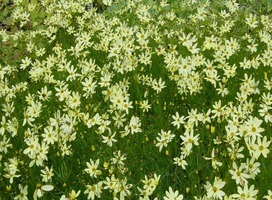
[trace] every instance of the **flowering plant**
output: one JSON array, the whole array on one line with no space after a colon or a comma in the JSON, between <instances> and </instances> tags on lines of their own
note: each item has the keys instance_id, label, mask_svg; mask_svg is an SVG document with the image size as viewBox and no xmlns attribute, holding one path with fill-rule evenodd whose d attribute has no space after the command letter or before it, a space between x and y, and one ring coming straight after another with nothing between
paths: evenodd
<instances>
[{"instance_id":1,"label":"flowering plant","mask_svg":"<svg viewBox=\"0 0 272 200\"><path fill-rule=\"evenodd\" d=\"M270 1L236 0L211 1L207 0L158 1L152 0L96 0L62 0L58 1L42 0L1 1L0 28L0 175L0 199L94 199L154 199L158 200L183 199L271 199L272 168L270 164L272 112L272 22Z\"/></svg>"}]
</instances>

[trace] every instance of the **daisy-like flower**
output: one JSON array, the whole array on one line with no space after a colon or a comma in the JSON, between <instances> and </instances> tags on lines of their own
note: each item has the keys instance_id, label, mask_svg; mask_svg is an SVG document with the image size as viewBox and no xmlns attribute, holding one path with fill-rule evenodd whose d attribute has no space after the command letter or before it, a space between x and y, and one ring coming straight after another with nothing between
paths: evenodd
<instances>
[{"instance_id":1,"label":"daisy-like flower","mask_svg":"<svg viewBox=\"0 0 272 200\"><path fill-rule=\"evenodd\" d=\"M23 187L20 183L19 186L18 185L20 192L20 194L15 197L14 200L28 200L28 196L27 198L28 192L28 185L27 185Z\"/></svg>"},{"instance_id":2,"label":"daisy-like flower","mask_svg":"<svg viewBox=\"0 0 272 200\"><path fill-rule=\"evenodd\" d=\"M271 190L268 190L268 195L264 196L263 198L268 200L272 200L272 194Z\"/></svg>"},{"instance_id":3,"label":"daisy-like flower","mask_svg":"<svg viewBox=\"0 0 272 200\"><path fill-rule=\"evenodd\" d=\"M47 86L43 86L45 87L41 88L41 91L38 91L39 99L43 101L48 101L52 93L53 92L49 90L48 91Z\"/></svg>"},{"instance_id":4,"label":"daisy-like flower","mask_svg":"<svg viewBox=\"0 0 272 200\"><path fill-rule=\"evenodd\" d=\"M225 186L226 182L221 180L220 178L216 177L215 178L213 185L210 185L207 189L207 197L209 198L218 199L222 200L225 195L225 191L224 193L221 189Z\"/></svg>"},{"instance_id":5,"label":"daisy-like flower","mask_svg":"<svg viewBox=\"0 0 272 200\"><path fill-rule=\"evenodd\" d=\"M175 164L182 167L184 169L186 169L186 167L188 164L186 160L185 161L185 156L184 155L180 155L180 157L177 157L172 160L174 160L174 164Z\"/></svg>"},{"instance_id":6,"label":"daisy-like flower","mask_svg":"<svg viewBox=\"0 0 272 200\"><path fill-rule=\"evenodd\" d=\"M80 95L78 92L72 92L71 96L68 97L68 100L67 105L71 108L75 108L79 106L81 104Z\"/></svg>"},{"instance_id":7,"label":"daisy-like flower","mask_svg":"<svg viewBox=\"0 0 272 200\"><path fill-rule=\"evenodd\" d=\"M42 181L45 182L53 181L52 180L53 175L54 177L53 169L51 166L50 170L47 165L44 170L41 170Z\"/></svg>"},{"instance_id":8,"label":"daisy-like flower","mask_svg":"<svg viewBox=\"0 0 272 200\"><path fill-rule=\"evenodd\" d=\"M48 144L55 144L53 143L57 141L57 134L55 130L54 131L52 126L47 126L49 127L45 127L44 130L45 133L42 134L43 139L44 137L44 142L46 142Z\"/></svg>"},{"instance_id":9,"label":"daisy-like flower","mask_svg":"<svg viewBox=\"0 0 272 200\"><path fill-rule=\"evenodd\" d=\"M125 114L123 114L120 112L115 111L114 114L115 115L111 118L114 120L114 126L118 128L119 130L119 128L124 126L124 122L126 121Z\"/></svg>"},{"instance_id":10,"label":"daisy-like flower","mask_svg":"<svg viewBox=\"0 0 272 200\"><path fill-rule=\"evenodd\" d=\"M165 86L165 82L160 78L158 81L156 80L155 79L152 83L152 87L157 93L157 94L161 92L163 88L167 87Z\"/></svg>"},{"instance_id":11,"label":"daisy-like flower","mask_svg":"<svg viewBox=\"0 0 272 200\"><path fill-rule=\"evenodd\" d=\"M262 120L261 120L256 117L250 117L249 120L246 121L246 124L248 128L248 136L253 140L250 140L254 143L255 142L257 137L261 137L261 134L264 130L264 128L260 127L262 123Z\"/></svg>"},{"instance_id":12,"label":"daisy-like flower","mask_svg":"<svg viewBox=\"0 0 272 200\"><path fill-rule=\"evenodd\" d=\"M131 117L133 118L131 118L129 126L131 130L131 134L133 135L135 133L142 132L141 127L140 129L141 125L141 122L139 118L134 116Z\"/></svg>"},{"instance_id":13,"label":"daisy-like flower","mask_svg":"<svg viewBox=\"0 0 272 200\"><path fill-rule=\"evenodd\" d=\"M22 58L22 63L20 65L20 69L25 70L31 63L31 59L27 57L26 56L23 60Z\"/></svg>"},{"instance_id":14,"label":"daisy-like flower","mask_svg":"<svg viewBox=\"0 0 272 200\"><path fill-rule=\"evenodd\" d=\"M103 135L101 136L103 140L102 142L107 144L108 146L112 147L113 143L117 142L118 141L114 138L116 134L116 133L115 131L112 135L111 132L107 135L109 136L105 136Z\"/></svg>"},{"instance_id":15,"label":"daisy-like flower","mask_svg":"<svg viewBox=\"0 0 272 200\"><path fill-rule=\"evenodd\" d=\"M267 123L268 123L272 122L272 115L270 114L272 107L265 104L260 104L261 109L258 110L259 114L263 119L264 117L264 121Z\"/></svg>"},{"instance_id":16,"label":"daisy-like flower","mask_svg":"<svg viewBox=\"0 0 272 200\"><path fill-rule=\"evenodd\" d=\"M67 199L72 200L76 200L79 195L80 195L81 191L80 190L77 192L74 190L72 190L69 194L69 198Z\"/></svg>"},{"instance_id":17,"label":"daisy-like flower","mask_svg":"<svg viewBox=\"0 0 272 200\"><path fill-rule=\"evenodd\" d=\"M91 177L95 177L95 178L103 173L102 172L101 170L98 170L99 162L100 162L98 158L95 162L91 159L90 158L90 162L86 162L86 164L88 168L84 169L84 171L88 173Z\"/></svg>"},{"instance_id":18,"label":"daisy-like flower","mask_svg":"<svg viewBox=\"0 0 272 200\"><path fill-rule=\"evenodd\" d=\"M232 169L229 170L229 171L232 176L232 180L233 178L236 182L236 184L244 185L244 183L247 183L247 179L251 177L246 173L244 172L245 170L245 165L242 165L238 168L237 164L234 161L233 164Z\"/></svg>"},{"instance_id":19,"label":"daisy-like flower","mask_svg":"<svg viewBox=\"0 0 272 200\"><path fill-rule=\"evenodd\" d=\"M182 140L182 145L184 145L188 153L189 152L190 152L193 147L193 145L197 146L199 145L198 140L199 134L195 135L194 136L194 131L192 130L190 131L186 131L184 135L185 136L181 135L180 137Z\"/></svg>"},{"instance_id":20,"label":"daisy-like flower","mask_svg":"<svg viewBox=\"0 0 272 200\"><path fill-rule=\"evenodd\" d=\"M87 200L88 199L94 200L96 198L94 197L100 198L103 190L103 182L101 181L96 184L92 185L88 185L86 186L87 188L84 192L84 194L88 194Z\"/></svg>"},{"instance_id":21,"label":"daisy-like flower","mask_svg":"<svg viewBox=\"0 0 272 200\"><path fill-rule=\"evenodd\" d=\"M70 92L71 93L68 88L68 85L63 83L64 84L59 85L61 86L55 87L56 93L57 91L56 96L57 96L59 101L62 101L66 99L70 96Z\"/></svg>"},{"instance_id":22,"label":"daisy-like flower","mask_svg":"<svg viewBox=\"0 0 272 200\"><path fill-rule=\"evenodd\" d=\"M239 186L238 187L238 194L233 194L232 197L236 199L243 200L255 200L256 198L256 196L258 192L258 190L255 190L255 186L253 185L252 184L249 188L248 185L248 184L246 183L243 188Z\"/></svg>"},{"instance_id":23,"label":"daisy-like flower","mask_svg":"<svg viewBox=\"0 0 272 200\"><path fill-rule=\"evenodd\" d=\"M183 200L183 195L181 194L180 196L179 193L180 192L176 191L174 192L172 188L170 186L168 191L166 191L166 196L162 197L165 199L163 200Z\"/></svg>"},{"instance_id":24,"label":"daisy-like flower","mask_svg":"<svg viewBox=\"0 0 272 200\"><path fill-rule=\"evenodd\" d=\"M159 147L159 151L161 151L163 147L167 147L168 143L170 143L175 136L174 134L171 134L171 131L166 132L162 130L161 131L159 134L160 137L156 137L156 138L158 142L157 142L156 146Z\"/></svg>"},{"instance_id":25,"label":"daisy-like flower","mask_svg":"<svg viewBox=\"0 0 272 200\"><path fill-rule=\"evenodd\" d=\"M184 116L180 116L178 112L176 112L174 116L173 114L172 117L174 121L171 123L172 125L177 127L177 129L179 129L181 124L184 124Z\"/></svg>"},{"instance_id":26,"label":"daisy-like flower","mask_svg":"<svg viewBox=\"0 0 272 200\"><path fill-rule=\"evenodd\" d=\"M215 149L213 149L211 155L211 157L204 157L204 159L209 160L211 160L212 164L212 167L217 170L218 170L218 167L221 166L222 166L222 162L218 161L215 156Z\"/></svg>"},{"instance_id":27,"label":"daisy-like flower","mask_svg":"<svg viewBox=\"0 0 272 200\"><path fill-rule=\"evenodd\" d=\"M148 112L148 110L152 107L150 106L152 105L148 104L148 100L144 100L140 102L140 107L143 111L144 112Z\"/></svg>"},{"instance_id":28,"label":"daisy-like flower","mask_svg":"<svg viewBox=\"0 0 272 200\"><path fill-rule=\"evenodd\" d=\"M36 200L44 195L44 192L46 192L50 191L54 189L54 186L50 185L47 185L37 184L36 189L34 192L33 197L34 200Z\"/></svg>"},{"instance_id":29,"label":"daisy-like flower","mask_svg":"<svg viewBox=\"0 0 272 200\"><path fill-rule=\"evenodd\" d=\"M260 164L259 162L255 162L255 158L254 157L250 159L248 158L247 157L245 168L247 173L249 174L250 178L255 179L255 178L258 173L260 173L260 168L259 170Z\"/></svg>"},{"instance_id":30,"label":"daisy-like flower","mask_svg":"<svg viewBox=\"0 0 272 200\"><path fill-rule=\"evenodd\" d=\"M253 155L257 160L261 154L262 155L266 158L270 151L269 148L269 144L270 146L271 141L267 141L267 137L265 136L264 136L262 141L260 137L257 139L257 144L253 144L253 147L255 151L254 151Z\"/></svg>"}]
</instances>

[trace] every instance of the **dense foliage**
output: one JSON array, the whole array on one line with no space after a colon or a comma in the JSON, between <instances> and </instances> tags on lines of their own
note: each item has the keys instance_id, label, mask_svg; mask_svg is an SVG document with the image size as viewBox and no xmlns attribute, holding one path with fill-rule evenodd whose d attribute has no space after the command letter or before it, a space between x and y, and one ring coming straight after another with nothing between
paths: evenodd
<instances>
[{"instance_id":1,"label":"dense foliage","mask_svg":"<svg viewBox=\"0 0 272 200\"><path fill-rule=\"evenodd\" d=\"M81 0L16 0L12 2L2 1L0 19L0 123L0 199L107 199L154 199L158 200L191 199L272 199L271 131L272 123L272 22L270 1L238 1L234 0L206 1L186 0L176 1L134 0L104 1Z\"/></svg>"}]
</instances>

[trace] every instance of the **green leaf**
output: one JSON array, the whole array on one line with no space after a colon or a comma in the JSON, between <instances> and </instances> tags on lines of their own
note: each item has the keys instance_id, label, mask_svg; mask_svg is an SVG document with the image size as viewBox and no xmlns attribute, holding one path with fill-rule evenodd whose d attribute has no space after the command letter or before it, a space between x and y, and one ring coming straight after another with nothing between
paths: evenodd
<instances>
[{"instance_id":1,"label":"green leaf","mask_svg":"<svg viewBox=\"0 0 272 200\"><path fill-rule=\"evenodd\" d=\"M9 12L9 10L7 9L2 10L4 11L0 11L0 20L2 20L8 16Z\"/></svg>"},{"instance_id":2,"label":"green leaf","mask_svg":"<svg viewBox=\"0 0 272 200\"><path fill-rule=\"evenodd\" d=\"M267 12L271 12L272 10L272 2L270 0L267 4Z\"/></svg>"},{"instance_id":3,"label":"green leaf","mask_svg":"<svg viewBox=\"0 0 272 200\"><path fill-rule=\"evenodd\" d=\"M2 22L2 23L8 25L6 26L11 26L13 21L11 17L9 17L5 18Z\"/></svg>"}]
</instances>

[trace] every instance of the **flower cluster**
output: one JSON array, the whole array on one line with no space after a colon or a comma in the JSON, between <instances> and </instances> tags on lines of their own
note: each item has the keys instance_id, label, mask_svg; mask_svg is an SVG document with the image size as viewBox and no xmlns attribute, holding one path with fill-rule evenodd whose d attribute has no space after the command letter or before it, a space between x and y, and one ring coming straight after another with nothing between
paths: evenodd
<instances>
[{"instance_id":1,"label":"flower cluster","mask_svg":"<svg viewBox=\"0 0 272 200\"><path fill-rule=\"evenodd\" d=\"M0 42L3 54L0 58L0 165L1 197L8 199L12 198L21 200L42 198L49 199L144 199L168 200L179 199L272 199L270 160L272 113L272 20L271 15L259 13L251 7L247 8L234 0L206 1L185 0L180 2L132 0L124 1L104 0L100 2L103 9L98 9L92 0L31 1L15 0L11 15L12 23L11 30L0 28Z\"/></svg>"}]
</instances>

